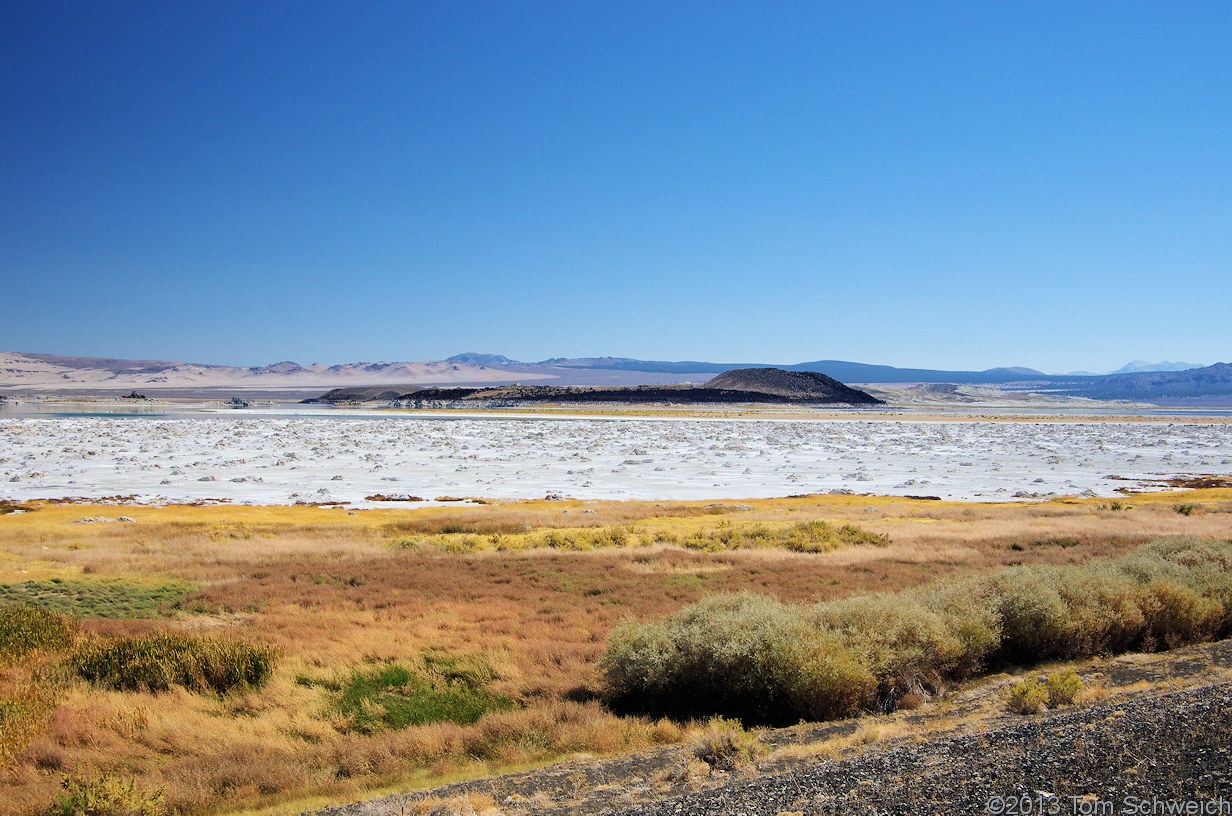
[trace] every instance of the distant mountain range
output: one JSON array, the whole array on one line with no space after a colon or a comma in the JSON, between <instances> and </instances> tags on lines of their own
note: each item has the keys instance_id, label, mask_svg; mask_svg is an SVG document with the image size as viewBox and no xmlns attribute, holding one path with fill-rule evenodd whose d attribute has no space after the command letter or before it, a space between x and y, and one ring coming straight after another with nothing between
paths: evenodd
<instances>
[{"instance_id":1,"label":"distant mountain range","mask_svg":"<svg viewBox=\"0 0 1232 816\"><path fill-rule=\"evenodd\" d=\"M514 365L547 366L560 369L574 369L676 374L681 376L719 373L742 368L775 367L787 370L820 372L843 382L884 383L929 382L944 382L989 384L1033 379L1047 375L1033 369L1017 367L991 369L979 372L897 368L888 366L833 360L821 360L796 364L760 363L718 363L695 361L650 361L628 358L599 357L595 358L553 358L534 364L518 363ZM450 361L495 355L464 354L449 358Z\"/></svg>"},{"instance_id":2,"label":"distant mountain range","mask_svg":"<svg viewBox=\"0 0 1232 816\"><path fill-rule=\"evenodd\" d=\"M788 365L691 361L650 361L619 357L555 358L533 363L516 361L502 355L470 352L436 362L364 362L329 366L286 361L255 368L153 360L129 360L0 351L0 393L144 390L155 394L181 391L318 392L329 388L359 386L474 386L515 384L619 386L703 382L720 373L734 369L776 367L792 371L820 372L843 383L870 384L941 383L995 386L1013 390L1102 399L1127 399L1150 402L1224 399L1232 397L1232 366L1226 363L1183 369L1149 370L1183 363L1130 363L1117 373L1105 375L1050 375L1025 367L999 367L976 372L905 368L836 360L820 360Z\"/></svg>"},{"instance_id":3,"label":"distant mountain range","mask_svg":"<svg viewBox=\"0 0 1232 816\"><path fill-rule=\"evenodd\" d=\"M1178 371L1160 371L1091 377L1066 382L1064 378L1058 378L1050 383L1050 387L1032 390L1046 390L1059 395L1081 396L1097 399L1117 399L1171 403L1232 396L1232 364L1217 363L1207 367Z\"/></svg>"},{"instance_id":4,"label":"distant mountain range","mask_svg":"<svg viewBox=\"0 0 1232 816\"><path fill-rule=\"evenodd\" d=\"M1164 361L1157 363L1151 363L1141 360L1135 360L1116 370L1108 373L1113 374L1143 373L1147 372L1180 371L1205 367L1201 364ZM1099 376L1101 375L1085 371L1069 372L1067 376Z\"/></svg>"},{"instance_id":5,"label":"distant mountain range","mask_svg":"<svg viewBox=\"0 0 1232 816\"><path fill-rule=\"evenodd\" d=\"M457 383L474 381L510 382L522 379L547 378L551 376L511 372L443 361L427 362L359 363L329 366L318 364L305 366L288 361L257 367L242 367L153 360L132 360L25 353L0 353L0 387L45 390L103 390L144 388L150 390L237 388L296 389L313 390L341 384L382 384L412 382Z\"/></svg>"}]
</instances>

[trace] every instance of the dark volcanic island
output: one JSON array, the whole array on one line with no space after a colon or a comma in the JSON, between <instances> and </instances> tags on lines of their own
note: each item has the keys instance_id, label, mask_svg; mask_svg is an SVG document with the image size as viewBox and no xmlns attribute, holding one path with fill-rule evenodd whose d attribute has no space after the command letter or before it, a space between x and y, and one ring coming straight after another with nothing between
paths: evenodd
<instances>
[{"instance_id":1,"label":"dark volcanic island","mask_svg":"<svg viewBox=\"0 0 1232 816\"><path fill-rule=\"evenodd\" d=\"M354 387L334 389L305 403L392 402L415 408L462 407L501 407L541 403L587 403L743 404L766 403L806 405L832 404L853 405L878 405L884 403L867 393L850 387L821 373L770 368L747 368L727 371L700 385L649 385L614 387L515 385L487 387L424 387L404 391L387 387Z\"/></svg>"}]
</instances>

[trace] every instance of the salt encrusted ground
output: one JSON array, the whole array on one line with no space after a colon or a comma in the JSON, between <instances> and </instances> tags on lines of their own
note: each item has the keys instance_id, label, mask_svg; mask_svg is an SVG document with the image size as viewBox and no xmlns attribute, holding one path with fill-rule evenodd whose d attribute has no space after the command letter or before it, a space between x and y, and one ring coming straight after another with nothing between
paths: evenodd
<instances>
[{"instance_id":1,"label":"salt encrusted ground","mask_svg":"<svg viewBox=\"0 0 1232 816\"><path fill-rule=\"evenodd\" d=\"M1115 488L1134 487L1165 475L1232 472L1232 426L1226 423L1070 421L939 422L897 419L797 421L704 419L370 416L303 416L240 412L176 418L72 417L0 419L0 499L134 495L145 501L185 501L212 498L276 505L300 500L358 502L373 494L409 494L429 499L444 495L531 499L553 492L584 499L686 499L775 496L834 491L988 500L1067 495L1114 495Z\"/></svg>"}]
</instances>

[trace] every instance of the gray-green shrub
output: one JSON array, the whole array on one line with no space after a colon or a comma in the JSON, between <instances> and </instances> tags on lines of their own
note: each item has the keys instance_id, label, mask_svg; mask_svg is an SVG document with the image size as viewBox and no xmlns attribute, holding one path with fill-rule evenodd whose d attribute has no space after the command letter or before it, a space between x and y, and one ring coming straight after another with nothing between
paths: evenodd
<instances>
[{"instance_id":1,"label":"gray-green shrub","mask_svg":"<svg viewBox=\"0 0 1232 816\"><path fill-rule=\"evenodd\" d=\"M959 664L967 662L963 642L954 635L941 616L913 597L905 595L873 595L838 600L816 605L806 619L818 630L834 635L846 650L855 656L876 680L876 694L861 701L866 706L890 709L902 695L936 688Z\"/></svg>"},{"instance_id":2,"label":"gray-green shrub","mask_svg":"<svg viewBox=\"0 0 1232 816\"><path fill-rule=\"evenodd\" d=\"M787 723L805 719L826 719L853 714L876 686L874 675L835 635L808 624L797 610L768 597L743 593L711 596L685 608L662 623L624 622L613 631L608 652L599 664L606 674L609 701L617 708L659 711L683 718L711 714L734 716L757 723Z\"/></svg>"},{"instance_id":3,"label":"gray-green shrub","mask_svg":"<svg viewBox=\"0 0 1232 816\"><path fill-rule=\"evenodd\" d=\"M1084 685L1079 675L1072 669L1065 670L1049 674L1044 684L1048 699L1048 706L1055 707L1072 704L1082 690Z\"/></svg>"},{"instance_id":4,"label":"gray-green shrub","mask_svg":"<svg viewBox=\"0 0 1232 816\"><path fill-rule=\"evenodd\" d=\"M1129 554L1080 565L1013 567L988 575L893 594L856 597L822 603L809 608L749 594L712 596L685 608L661 623L627 621L615 629L601 667L605 674L609 701L618 707L674 716L727 715L760 724L847 716L862 708L890 709L902 695L935 689L982 671L987 664L1030 664L1045 660L1174 647L1232 634L1232 543L1182 536L1157 539Z\"/></svg>"},{"instance_id":5,"label":"gray-green shrub","mask_svg":"<svg viewBox=\"0 0 1232 816\"><path fill-rule=\"evenodd\" d=\"M925 607L939 615L949 632L961 645L961 652L951 664L948 673L955 679L965 679L983 672L989 656L999 647L1002 636L1002 620L991 584L983 578L969 578L951 582L946 582L918 589L911 594L919 599Z\"/></svg>"},{"instance_id":6,"label":"gray-green shrub","mask_svg":"<svg viewBox=\"0 0 1232 816\"><path fill-rule=\"evenodd\" d=\"M1103 653L1169 648L1232 634L1232 543L1187 536L1171 536L1153 541L1126 555L1075 566L1015 567L991 577L1002 626L1001 641L993 659L1003 663L1029 663L1047 659L1087 657Z\"/></svg>"}]
</instances>

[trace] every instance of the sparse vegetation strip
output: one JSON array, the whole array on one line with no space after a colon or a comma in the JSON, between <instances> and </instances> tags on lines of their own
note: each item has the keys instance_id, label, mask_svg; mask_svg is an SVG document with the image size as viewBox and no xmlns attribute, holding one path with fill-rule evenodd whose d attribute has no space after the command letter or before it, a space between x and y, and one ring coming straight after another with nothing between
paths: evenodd
<instances>
[{"instance_id":1,"label":"sparse vegetation strip","mask_svg":"<svg viewBox=\"0 0 1232 816\"><path fill-rule=\"evenodd\" d=\"M732 720L713 720L687 736L682 745L596 759L582 758L539 769L387 796L373 801L326 808L320 816L384 816L431 811L435 803L478 795L489 796L506 816L611 816L641 804L641 813L813 813L864 812L858 798L882 793L866 780L884 781L892 789L877 812L967 812L954 804L955 789L948 782L975 782L992 787L1005 783L1008 772L1016 782L1035 782L1031 789L1055 791L1055 781L1036 763L1057 756L1071 741L1023 742L1021 734L1075 734L1080 766L1105 794L1126 780L1119 757L1154 755L1159 724L1191 733L1185 722L1174 718L1191 704L1228 696L1232 642L1224 641L1148 656L1097 659L1078 666L1082 677L1097 678L1098 688L1075 709L1062 708L1026 721L1003 710L1004 679L989 678L938 704L880 717L797 725L788 728L746 730ZM1195 746L1189 762L1176 770L1172 783L1190 783L1204 772L1227 772L1228 747L1211 751L1211 733L1178 742ZM724 756L726 731L735 743L754 743L756 761L712 766L698 756ZM935 791L918 783L922 772L942 783L930 808L922 798ZM1093 727L1110 729L1114 741L1106 746L1085 734ZM948 753L966 744L979 755L955 761ZM1213 726L1216 739L1228 731L1228 721L1201 724L1200 731ZM778 785L814 768L817 779ZM704 811L694 798L715 802L715 810ZM1172 769L1153 764L1160 781ZM1049 669L1048 680L1068 672ZM744 791L766 797L742 799Z\"/></svg>"},{"instance_id":2,"label":"sparse vegetation strip","mask_svg":"<svg viewBox=\"0 0 1232 816\"><path fill-rule=\"evenodd\" d=\"M600 527L550 528L544 531L509 525L495 528L481 524L442 524L438 534L422 536L403 536L392 540L391 545L398 549L432 549L455 554L494 551L537 549L579 551L636 546L667 545L707 552L719 552L761 548L780 548L803 553L825 553L847 546L886 546L892 543L889 536L869 531L851 524L833 525L821 519L803 522L773 525L758 523L736 525L729 521L720 521L713 527L705 526L690 533L680 533L669 530L633 524Z\"/></svg>"}]
</instances>

